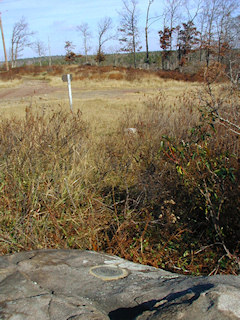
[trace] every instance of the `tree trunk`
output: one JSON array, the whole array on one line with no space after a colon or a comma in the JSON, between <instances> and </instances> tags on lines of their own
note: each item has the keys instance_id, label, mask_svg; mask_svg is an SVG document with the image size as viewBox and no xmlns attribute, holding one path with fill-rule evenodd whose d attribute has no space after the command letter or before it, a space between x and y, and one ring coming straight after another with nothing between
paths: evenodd
<instances>
[{"instance_id":1,"label":"tree trunk","mask_svg":"<svg viewBox=\"0 0 240 320\"><path fill-rule=\"evenodd\" d=\"M145 33L146 49L146 63L150 64L149 63L149 55L148 40L148 29L149 15L150 7L152 3L152 1L149 1L147 11L146 22Z\"/></svg>"},{"instance_id":2,"label":"tree trunk","mask_svg":"<svg viewBox=\"0 0 240 320\"><path fill-rule=\"evenodd\" d=\"M87 44L86 37L84 39L84 44L85 58L85 59L86 64L88 59L87 54L87 50L88 52L87 48Z\"/></svg>"},{"instance_id":3,"label":"tree trunk","mask_svg":"<svg viewBox=\"0 0 240 320\"><path fill-rule=\"evenodd\" d=\"M133 50L134 64L134 68L136 68L136 47L135 40L135 36L133 33Z\"/></svg>"},{"instance_id":4,"label":"tree trunk","mask_svg":"<svg viewBox=\"0 0 240 320\"><path fill-rule=\"evenodd\" d=\"M149 55L148 40L148 29L146 26L145 30L145 34L146 44L146 61L145 62L149 64Z\"/></svg>"}]
</instances>

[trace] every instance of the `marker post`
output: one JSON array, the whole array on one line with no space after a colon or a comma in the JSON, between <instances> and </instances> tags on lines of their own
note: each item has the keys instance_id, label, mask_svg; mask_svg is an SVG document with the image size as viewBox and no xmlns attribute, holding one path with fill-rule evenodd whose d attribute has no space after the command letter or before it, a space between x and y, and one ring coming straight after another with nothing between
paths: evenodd
<instances>
[{"instance_id":1,"label":"marker post","mask_svg":"<svg viewBox=\"0 0 240 320\"><path fill-rule=\"evenodd\" d=\"M65 74L67 75L63 75L62 78L63 82L67 82L68 84L68 89L69 99L70 109L72 113L73 111L73 106L72 97L71 82L72 78L72 74Z\"/></svg>"}]
</instances>

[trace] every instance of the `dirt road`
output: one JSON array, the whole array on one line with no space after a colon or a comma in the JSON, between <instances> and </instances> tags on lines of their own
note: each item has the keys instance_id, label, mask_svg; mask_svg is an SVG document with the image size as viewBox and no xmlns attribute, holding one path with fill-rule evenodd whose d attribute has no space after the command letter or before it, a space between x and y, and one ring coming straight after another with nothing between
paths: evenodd
<instances>
[{"instance_id":1,"label":"dirt road","mask_svg":"<svg viewBox=\"0 0 240 320\"><path fill-rule=\"evenodd\" d=\"M25 80L19 85L15 87L11 88L0 88L0 96L1 102L4 100L15 99L19 99L27 97L42 96L51 98L55 98L57 97L62 98L66 97L68 93L67 86L51 86L48 81L38 80ZM120 97L123 98L129 94L139 93L139 89L117 88L113 88L97 89L91 90L73 86L72 91L75 98L82 99L95 99L103 97L108 98L116 98Z\"/></svg>"},{"instance_id":2,"label":"dirt road","mask_svg":"<svg viewBox=\"0 0 240 320\"><path fill-rule=\"evenodd\" d=\"M30 96L46 94L50 94L59 90L59 88L50 86L48 82L46 81L35 80L31 81L27 80L29 81L24 81L19 85L17 87L9 88L0 88L0 98L1 100L6 99L16 99L25 97Z\"/></svg>"}]
</instances>

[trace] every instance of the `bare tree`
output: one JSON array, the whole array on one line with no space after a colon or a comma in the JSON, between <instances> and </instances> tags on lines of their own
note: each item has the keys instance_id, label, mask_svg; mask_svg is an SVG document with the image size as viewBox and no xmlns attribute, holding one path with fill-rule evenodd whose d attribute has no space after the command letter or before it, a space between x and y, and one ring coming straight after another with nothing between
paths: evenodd
<instances>
[{"instance_id":1,"label":"bare tree","mask_svg":"<svg viewBox=\"0 0 240 320\"><path fill-rule=\"evenodd\" d=\"M233 48L235 48L240 49L240 15L239 15L233 19L231 24L230 29L232 35L231 40L232 40L232 44Z\"/></svg>"},{"instance_id":2,"label":"bare tree","mask_svg":"<svg viewBox=\"0 0 240 320\"><path fill-rule=\"evenodd\" d=\"M163 20L163 29L158 32L160 37L160 46L163 51L161 56L162 60L162 69L172 69L172 65L173 61L171 52L173 49L174 36L176 36L176 49L177 47L177 41L179 36L180 26L178 25L180 21L180 8L184 1L186 2L188 0L165 0L163 10L164 12L162 16Z\"/></svg>"},{"instance_id":3,"label":"bare tree","mask_svg":"<svg viewBox=\"0 0 240 320\"><path fill-rule=\"evenodd\" d=\"M150 8L151 6L154 1L155 0L148 0L148 4L146 18L145 34L146 48L146 63L149 63L149 50L148 39L149 23L150 19L149 16Z\"/></svg>"},{"instance_id":4,"label":"bare tree","mask_svg":"<svg viewBox=\"0 0 240 320\"><path fill-rule=\"evenodd\" d=\"M200 35L200 41L199 56L199 60L202 61L202 56L203 56L205 36L204 37L205 22L205 18L206 10L202 7L199 14L197 18L199 27Z\"/></svg>"},{"instance_id":5,"label":"bare tree","mask_svg":"<svg viewBox=\"0 0 240 320\"><path fill-rule=\"evenodd\" d=\"M207 67L209 65L210 59L210 55L217 56L219 62L224 53L229 46L230 42L230 38L231 22L233 18L234 13L239 6L237 0L203 0L203 6L202 11L200 16L202 24L201 28L202 38L201 36L202 47L205 51Z\"/></svg>"},{"instance_id":6,"label":"bare tree","mask_svg":"<svg viewBox=\"0 0 240 320\"><path fill-rule=\"evenodd\" d=\"M173 30L177 25L179 21L180 17L180 9L183 2L182 0L166 0L164 8L164 13L165 11L164 18L164 28L168 26L169 30ZM170 40L170 51L171 51L173 46L172 44L173 40L171 35Z\"/></svg>"},{"instance_id":7,"label":"bare tree","mask_svg":"<svg viewBox=\"0 0 240 320\"><path fill-rule=\"evenodd\" d=\"M182 5L183 3L183 8L185 9L186 13L186 18L185 16L186 21L191 22L195 24L194 20L196 19L198 15L201 10L203 0L194 0L194 2L193 4L191 0L183 0Z\"/></svg>"},{"instance_id":8,"label":"bare tree","mask_svg":"<svg viewBox=\"0 0 240 320\"><path fill-rule=\"evenodd\" d=\"M34 32L29 30L29 26L24 17L23 17L16 23L15 23L13 28L11 40L11 55L12 67L16 67L16 60L19 58L26 47L30 47L33 43L29 40L34 34Z\"/></svg>"},{"instance_id":9,"label":"bare tree","mask_svg":"<svg viewBox=\"0 0 240 320\"><path fill-rule=\"evenodd\" d=\"M221 59L224 59L224 63L227 67L227 74L231 82L232 86L233 89L237 89L239 92L240 88L240 56L239 52L240 46L240 15L237 16L233 18L231 18L227 24L227 29L225 35L226 38L224 40L228 45L229 49L224 52L225 51L221 50Z\"/></svg>"},{"instance_id":10,"label":"bare tree","mask_svg":"<svg viewBox=\"0 0 240 320\"><path fill-rule=\"evenodd\" d=\"M97 55L96 59L99 63L104 60L104 58L103 45L108 41L114 38L113 34L109 32L112 28L112 19L109 17L105 17L105 18L98 22L98 46Z\"/></svg>"},{"instance_id":11,"label":"bare tree","mask_svg":"<svg viewBox=\"0 0 240 320\"><path fill-rule=\"evenodd\" d=\"M161 16L156 16L150 17L150 8L154 1L155 0L148 0L148 3L146 15L145 33L146 52L146 57L145 62L148 63L149 63L149 51L148 38L149 30L150 26L156 22L161 19Z\"/></svg>"},{"instance_id":12,"label":"bare tree","mask_svg":"<svg viewBox=\"0 0 240 320\"><path fill-rule=\"evenodd\" d=\"M121 51L128 52L130 52L133 56L133 62L135 69L136 67L136 52L141 49L139 40L138 27L138 18L137 1L135 0L123 0L123 8L121 12L119 12L119 14L121 18L121 27L119 28L119 32L120 32L122 36L119 40L122 46Z\"/></svg>"},{"instance_id":13,"label":"bare tree","mask_svg":"<svg viewBox=\"0 0 240 320\"><path fill-rule=\"evenodd\" d=\"M231 26L233 17L233 13L239 6L239 4L235 1L237 0L221 0L218 12L218 15L216 23L217 37L217 52L218 62L222 61L223 57L225 55L226 49L227 51L232 48L231 47L232 43L231 34Z\"/></svg>"},{"instance_id":14,"label":"bare tree","mask_svg":"<svg viewBox=\"0 0 240 320\"><path fill-rule=\"evenodd\" d=\"M201 30L201 48L205 53L206 60L207 66L209 65L211 52L212 54L214 50L216 45L216 23L219 12L219 10L220 0L204 0L203 3L202 10L200 15L201 27L200 32Z\"/></svg>"},{"instance_id":15,"label":"bare tree","mask_svg":"<svg viewBox=\"0 0 240 320\"><path fill-rule=\"evenodd\" d=\"M46 47L42 41L38 40L35 42L34 42L32 46L34 51L36 52L39 58L39 63L41 67L42 65L42 57L46 55Z\"/></svg>"},{"instance_id":16,"label":"bare tree","mask_svg":"<svg viewBox=\"0 0 240 320\"><path fill-rule=\"evenodd\" d=\"M83 45L85 57L86 64L88 60L88 53L91 48L92 47L88 46L88 42L91 35L90 29L88 23L83 23L80 25L76 27L77 31L80 32L81 35L83 40Z\"/></svg>"}]
</instances>

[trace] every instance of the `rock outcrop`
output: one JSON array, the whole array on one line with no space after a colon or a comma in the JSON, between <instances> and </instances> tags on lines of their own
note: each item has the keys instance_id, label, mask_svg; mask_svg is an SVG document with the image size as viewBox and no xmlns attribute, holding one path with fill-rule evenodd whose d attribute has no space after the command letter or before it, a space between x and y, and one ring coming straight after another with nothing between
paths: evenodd
<instances>
[{"instance_id":1,"label":"rock outcrop","mask_svg":"<svg viewBox=\"0 0 240 320\"><path fill-rule=\"evenodd\" d=\"M182 319L207 320L240 319L240 276L191 277L174 274L163 270L130 262L117 257L90 251L66 250L42 250L38 251L24 252L0 257L0 319L23 320L104 320L108 319L117 320L153 320Z\"/></svg>"}]
</instances>

